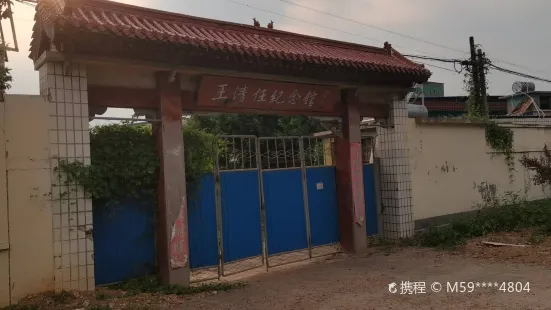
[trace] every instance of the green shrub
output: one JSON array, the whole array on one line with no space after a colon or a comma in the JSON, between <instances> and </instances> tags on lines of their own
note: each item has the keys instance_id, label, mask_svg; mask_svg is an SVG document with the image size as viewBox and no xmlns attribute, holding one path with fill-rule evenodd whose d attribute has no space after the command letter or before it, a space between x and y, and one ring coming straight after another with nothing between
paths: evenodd
<instances>
[{"instance_id":1,"label":"green shrub","mask_svg":"<svg viewBox=\"0 0 551 310\"><path fill-rule=\"evenodd\" d=\"M90 132L91 164L87 165L81 162L69 162L61 159L58 170L60 178L64 177L66 184L76 182L84 188L89 197L104 202L108 205L130 200L155 202L158 181L159 159L155 149L156 141L150 125L133 125L114 124L94 127ZM183 128L185 165L187 186L190 194L196 189L202 175L213 170L213 149L216 137L200 129L195 121L189 121Z\"/></svg>"},{"instance_id":2,"label":"green shrub","mask_svg":"<svg viewBox=\"0 0 551 310\"><path fill-rule=\"evenodd\" d=\"M536 228L535 233L533 237L534 241L539 241L543 237L551 235L551 200L542 200L531 202L525 202L501 206L495 206L483 208L474 216L461 216L454 219L451 224L444 227L432 227L418 237L418 244L429 247L440 247L445 248L454 247L465 243L467 239L478 237L497 232L509 232L516 231L527 228Z\"/></svg>"}]
</instances>

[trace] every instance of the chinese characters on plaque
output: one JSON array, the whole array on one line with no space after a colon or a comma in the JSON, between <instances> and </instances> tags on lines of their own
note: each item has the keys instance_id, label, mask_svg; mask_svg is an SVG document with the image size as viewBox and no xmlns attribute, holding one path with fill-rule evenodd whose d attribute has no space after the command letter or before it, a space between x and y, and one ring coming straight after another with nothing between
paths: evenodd
<instances>
[{"instance_id":1,"label":"chinese characters on plaque","mask_svg":"<svg viewBox=\"0 0 551 310\"><path fill-rule=\"evenodd\" d=\"M333 112L336 104L340 98L340 91L338 87L320 85L277 82L270 81L238 78L214 76L203 76L199 90L198 101L198 106L225 106L237 108L259 110L304 111Z\"/></svg>"},{"instance_id":2,"label":"chinese characters on plaque","mask_svg":"<svg viewBox=\"0 0 551 310\"><path fill-rule=\"evenodd\" d=\"M354 211L354 219L357 225L363 226L365 219L365 207L363 183L363 171L362 156L361 143L352 143L350 147L351 165L352 191L353 195Z\"/></svg>"}]
</instances>

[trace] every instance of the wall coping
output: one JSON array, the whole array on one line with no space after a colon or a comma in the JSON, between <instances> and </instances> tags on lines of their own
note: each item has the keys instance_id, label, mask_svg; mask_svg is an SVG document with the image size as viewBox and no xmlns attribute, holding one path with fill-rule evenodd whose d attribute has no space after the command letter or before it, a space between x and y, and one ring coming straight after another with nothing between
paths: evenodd
<instances>
[{"instance_id":1,"label":"wall coping","mask_svg":"<svg viewBox=\"0 0 551 310\"><path fill-rule=\"evenodd\" d=\"M443 118L415 118L416 125L436 125L459 126L480 127L484 127L486 123L485 121L473 121L465 119Z\"/></svg>"},{"instance_id":2,"label":"wall coping","mask_svg":"<svg viewBox=\"0 0 551 310\"><path fill-rule=\"evenodd\" d=\"M415 118L416 125L433 125L454 126L477 127L484 127L486 124L486 122L481 120L473 120L454 118ZM516 124L508 122L498 122L498 124L504 127L511 128L551 128L551 125L539 124Z\"/></svg>"}]
</instances>

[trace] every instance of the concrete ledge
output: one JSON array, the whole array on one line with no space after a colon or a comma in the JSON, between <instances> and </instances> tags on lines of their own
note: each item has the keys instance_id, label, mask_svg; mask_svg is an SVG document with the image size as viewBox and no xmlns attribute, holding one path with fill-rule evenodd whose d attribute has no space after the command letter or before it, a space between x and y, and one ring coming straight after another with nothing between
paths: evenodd
<instances>
[{"instance_id":1,"label":"concrete ledge","mask_svg":"<svg viewBox=\"0 0 551 310\"><path fill-rule=\"evenodd\" d=\"M431 227L444 225L452 223L453 220L458 217L471 216L476 216L478 210L470 211L452 214L445 215L429 218L417 220L415 222L415 231L421 230L425 230Z\"/></svg>"},{"instance_id":2,"label":"concrete ledge","mask_svg":"<svg viewBox=\"0 0 551 310\"><path fill-rule=\"evenodd\" d=\"M486 121L473 121L465 119L447 118L416 118L415 121L417 125L436 125L459 126L480 127L484 127L486 125Z\"/></svg>"},{"instance_id":3,"label":"concrete ledge","mask_svg":"<svg viewBox=\"0 0 551 310\"><path fill-rule=\"evenodd\" d=\"M9 250L10 246L10 244L8 243L0 243L0 251L2 251Z\"/></svg>"},{"instance_id":4,"label":"concrete ledge","mask_svg":"<svg viewBox=\"0 0 551 310\"><path fill-rule=\"evenodd\" d=\"M472 121L467 119L457 118L415 118L416 125L432 125L455 126L485 127L487 121L478 120ZM517 123L513 120L501 121L497 119L492 120L503 127L510 128L536 128L547 129L551 128L551 124L528 124Z\"/></svg>"}]
</instances>

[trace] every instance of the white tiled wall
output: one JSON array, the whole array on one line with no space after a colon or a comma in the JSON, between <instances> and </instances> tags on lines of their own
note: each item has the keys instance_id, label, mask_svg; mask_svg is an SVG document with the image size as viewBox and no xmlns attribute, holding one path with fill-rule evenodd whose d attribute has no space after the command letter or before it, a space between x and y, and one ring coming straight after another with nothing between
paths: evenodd
<instances>
[{"instance_id":1,"label":"white tiled wall","mask_svg":"<svg viewBox=\"0 0 551 310\"><path fill-rule=\"evenodd\" d=\"M50 157L52 185L52 199L53 217L55 286L57 290L93 290L95 287L92 230L92 200L87 198L82 188L76 184L68 184L54 171L60 160L66 160L70 162L80 161L86 164L90 164L90 143L87 84L88 86L86 66L77 64L66 66L62 63L47 62L39 70L41 95L45 96L49 105L49 123Z\"/></svg>"},{"instance_id":2,"label":"white tiled wall","mask_svg":"<svg viewBox=\"0 0 551 310\"><path fill-rule=\"evenodd\" d=\"M412 236L414 232L412 188L411 183L411 172L408 154L407 133L406 123L408 116L407 102L396 97L392 102L388 128L378 128L378 147L376 148L377 156L381 158L380 164L381 176L381 199L383 210L383 236L388 239L395 240L405 237Z\"/></svg>"}]
</instances>

